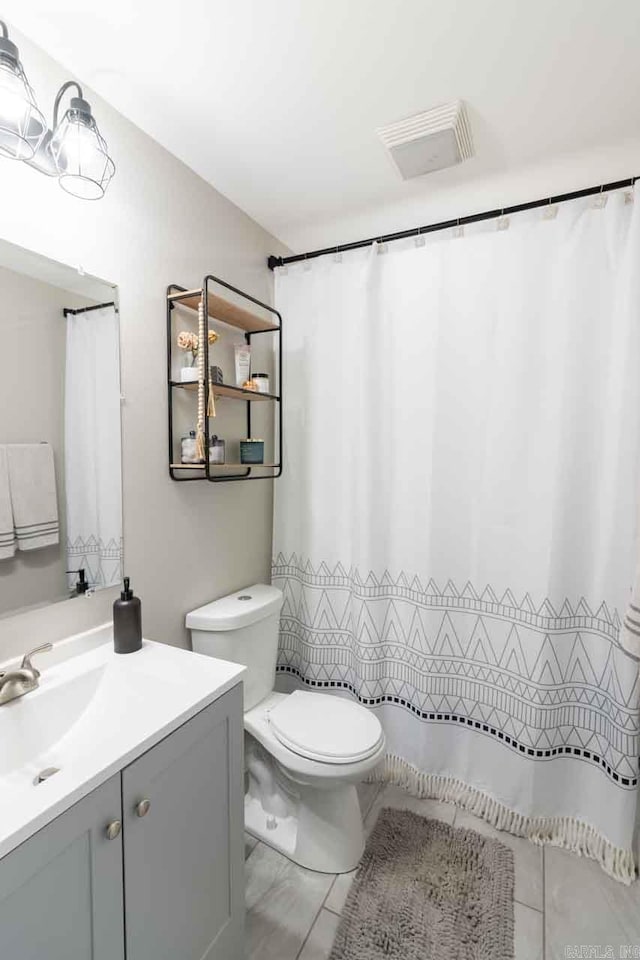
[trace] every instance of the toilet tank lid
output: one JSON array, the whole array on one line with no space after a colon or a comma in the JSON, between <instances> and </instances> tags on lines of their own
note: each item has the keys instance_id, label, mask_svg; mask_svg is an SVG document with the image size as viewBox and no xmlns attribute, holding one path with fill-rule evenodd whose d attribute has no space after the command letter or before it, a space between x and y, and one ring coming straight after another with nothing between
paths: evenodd
<instances>
[{"instance_id":1,"label":"toilet tank lid","mask_svg":"<svg viewBox=\"0 0 640 960\"><path fill-rule=\"evenodd\" d=\"M228 631L248 626L280 611L283 601L283 594L278 588L262 584L257 584L211 602L188 613L186 617L186 628L191 629L209 631Z\"/></svg>"}]
</instances>

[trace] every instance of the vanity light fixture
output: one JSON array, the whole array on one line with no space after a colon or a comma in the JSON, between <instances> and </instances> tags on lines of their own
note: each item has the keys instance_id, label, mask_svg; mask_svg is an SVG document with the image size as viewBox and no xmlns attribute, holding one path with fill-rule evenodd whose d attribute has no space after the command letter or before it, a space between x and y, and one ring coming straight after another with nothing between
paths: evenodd
<instances>
[{"instance_id":1,"label":"vanity light fixture","mask_svg":"<svg viewBox=\"0 0 640 960\"><path fill-rule=\"evenodd\" d=\"M49 130L44 117L38 107L19 58L18 48L8 37L8 27L0 20L0 156L21 160L45 175L57 178L62 188L69 193L83 199L101 199L115 172L115 165L108 153L107 145L99 130L89 104L85 99L80 85L74 81L67 81L57 93L54 105L53 130ZM77 96L71 97L69 106L60 120L59 113L62 97L71 88L75 88Z\"/></svg>"},{"instance_id":2,"label":"vanity light fixture","mask_svg":"<svg viewBox=\"0 0 640 960\"><path fill-rule=\"evenodd\" d=\"M11 159L30 160L36 152L47 130L46 122L36 103L34 94L25 74L19 56L18 47L8 38L8 29L4 21L0 22L0 154Z\"/></svg>"}]
</instances>

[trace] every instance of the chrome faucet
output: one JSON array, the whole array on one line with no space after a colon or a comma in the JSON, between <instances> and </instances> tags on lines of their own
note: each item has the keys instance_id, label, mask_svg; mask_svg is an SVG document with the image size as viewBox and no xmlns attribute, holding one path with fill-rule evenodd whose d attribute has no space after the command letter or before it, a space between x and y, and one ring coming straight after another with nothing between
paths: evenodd
<instances>
[{"instance_id":1,"label":"chrome faucet","mask_svg":"<svg viewBox=\"0 0 640 960\"><path fill-rule=\"evenodd\" d=\"M39 687L40 672L32 665L31 657L38 653L52 650L52 643L46 643L28 652L24 657L19 669L0 674L0 706L23 696Z\"/></svg>"}]
</instances>

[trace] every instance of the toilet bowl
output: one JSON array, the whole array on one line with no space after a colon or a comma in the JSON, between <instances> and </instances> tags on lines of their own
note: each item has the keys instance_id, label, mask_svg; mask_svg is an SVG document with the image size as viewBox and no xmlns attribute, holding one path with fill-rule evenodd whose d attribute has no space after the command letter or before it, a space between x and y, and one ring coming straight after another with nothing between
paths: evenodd
<instances>
[{"instance_id":1,"label":"toilet bowl","mask_svg":"<svg viewBox=\"0 0 640 960\"><path fill-rule=\"evenodd\" d=\"M361 813L355 784L366 778L383 757L385 746L384 735L378 719L363 706L333 695L304 691L285 694L274 691L281 592L274 587L255 585L204 606L187 615L186 624L191 631L194 652L237 662L247 666L244 689L245 761L248 785L245 797L245 830L306 868L327 873L349 872L357 866L365 846Z\"/></svg>"}]
</instances>

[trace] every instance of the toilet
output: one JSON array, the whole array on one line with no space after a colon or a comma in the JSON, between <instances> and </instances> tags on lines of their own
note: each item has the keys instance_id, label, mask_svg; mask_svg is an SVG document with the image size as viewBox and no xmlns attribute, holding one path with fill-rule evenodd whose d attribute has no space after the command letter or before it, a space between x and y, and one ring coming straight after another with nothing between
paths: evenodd
<instances>
[{"instance_id":1,"label":"toilet","mask_svg":"<svg viewBox=\"0 0 640 960\"><path fill-rule=\"evenodd\" d=\"M333 695L306 691L279 693L274 690L280 613L283 597L280 589L260 583L198 608L187 615L186 626L190 629L194 652L246 665L244 684L245 768L248 774L248 789L245 796L245 830L305 868L328 873L350 872L357 866L364 848L364 834L356 784L364 779L382 759L386 745L379 720L363 706Z\"/></svg>"}]
</instances>

